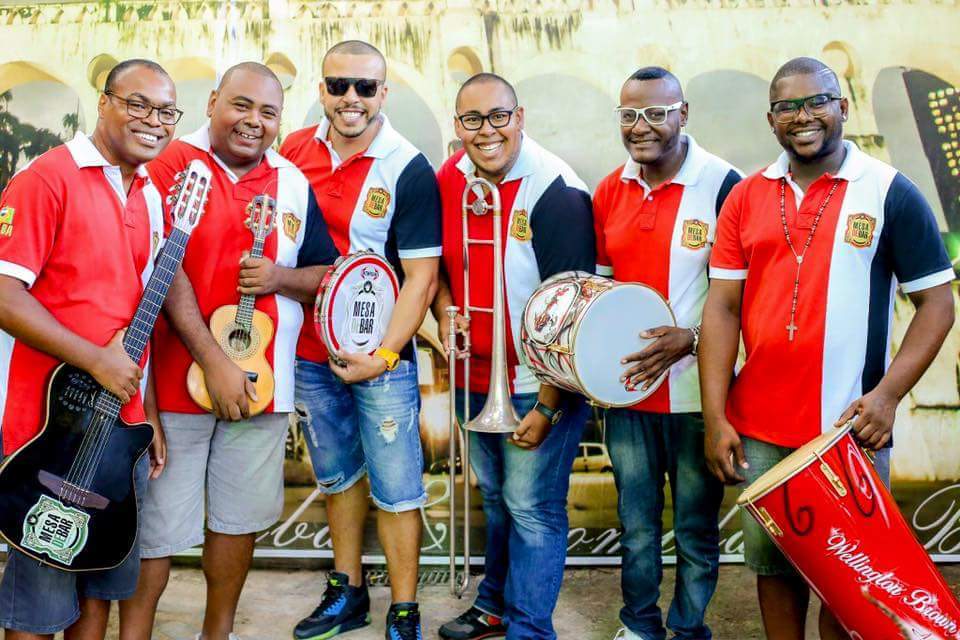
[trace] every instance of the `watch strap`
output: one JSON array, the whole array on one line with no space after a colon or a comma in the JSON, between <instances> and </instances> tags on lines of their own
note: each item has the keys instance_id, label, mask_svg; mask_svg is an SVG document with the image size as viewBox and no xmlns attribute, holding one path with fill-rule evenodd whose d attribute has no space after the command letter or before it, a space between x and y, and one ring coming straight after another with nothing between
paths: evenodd
<instances>
[{"instance_id":1,"label":"watch strap","mask_svg":"<svg viewBox=\"0 0 960 640\"><path fill-rule=\"evenodd\" d=\"M534 409L549 420L551 424L556 424L560 419L562 415L562 409L553 409L543 404L539 400L534 404Z\"/></svg>"}]
</instances>

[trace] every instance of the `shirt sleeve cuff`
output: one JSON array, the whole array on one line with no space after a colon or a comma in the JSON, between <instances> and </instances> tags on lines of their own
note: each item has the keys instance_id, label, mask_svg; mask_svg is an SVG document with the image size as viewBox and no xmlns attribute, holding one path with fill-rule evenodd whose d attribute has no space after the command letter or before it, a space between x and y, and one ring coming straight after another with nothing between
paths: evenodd
<instances>
[{"instance_id":1,"label":"shirt sleeve cuff","mask_svg":"<svg viewBox=\"0 0 960 640\"><path fill-rule=\"evenodd\" d=\"M613 270L612 266L596 264L596 274L602 276L613 277Z\"/></svg>"},{"instance_id":2,"label":"shirt sleeve cuff","mask_svg":"<svg viewBox=\"0 0 960 640\"><path fill-rule=\"evenodd\" d=\"M424 248L399 250L398 253L400 259L414 259L423 258L438 257L442 255L442 247L438 246L436 247L428 247Z\"/></svg>"},{"instance_id":3,"label":"shirt sleeve cuff","mask_svg":"<svg viewBox=\"0 0 960 640\"><path fill-rule=\"evenodd\" d=\"M18 264L6 261L0 260L0 275L3 275L15 278L24 282L28 288L32 287L37 277L32 271Z\"/></svg>"},{"instance_id":4,"label":"shirt sleeve cuff","mask_svg":"<svg viewBox=\"0 0 960 640\"><path fill-rule=\"evenodd\" d=\"M748 269L725 269L711 266L708 273L710 279L737 280L743 280L747 279Z\"/></svg>"},{"instance_id":5,"label":"shirt sleeve cuff","mask_svg":"<svg viewBox=\"0 0 960 640\"><path fill-rule=\"evenodd\" d=\"M927 289L947 283L952 281L955 277L954 269L951 267L908 282L901 282L900 287L903 293L910 293Z\"/></svg>"}]
</instances>

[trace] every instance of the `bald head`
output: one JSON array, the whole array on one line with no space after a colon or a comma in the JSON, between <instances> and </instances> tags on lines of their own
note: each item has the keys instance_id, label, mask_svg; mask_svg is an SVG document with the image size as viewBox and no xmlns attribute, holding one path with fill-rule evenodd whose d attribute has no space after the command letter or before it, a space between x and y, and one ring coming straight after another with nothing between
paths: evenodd
<instances>
[{"instance_id":1,"label":"bald head","mask_svg":"<svg viewBox=\"0 0 960 640\"><path fill-rule=\"evenodd\" d=\"M672 73L663 67L655 66L649 66L638 69L627 80L625 84L634 81L660 81L664 89L672 96L675 101L684 101L683 92L681 84L678 78Z\"/></svg>"},{"instance_id":2,"label":"bald head","mask_svg":"<svg viewBox=\"0 0 960 640\"><path fill-rule=\"evenodd\" d=\"M492 73L483 72L474 75L464 82L458 91L455 102L455 108L459 113L460 107L461 97L465 90L472 86L486 84L497 84L504 88L512 101L515 108L519 103L515 88L504 78L496 74Z\"/></svg>"},{"instance_id":3,"label":"bald head","mask_svg":"<svg viewBox=\"0 0 960 640\"><path fill-rule=\"evenodd\" d=\"M230 67L222 76L219 84L216 90L219 93L229 84L233 76L238 72L242 71L258 75L274 83L279 90L282 97L283 91L281 82L273 71L263 64L251 61L239 63Z\"/></svg>"},{"instance_id":4,"label":"bald head","mask_svg":"<svg viewBox=\"0 0 960 640\"><path fill-rule=\"evenodd\" d=\"M769 92L771 101L775 100L777 93L777 85L780 81L793 76L804 75L817 76L824 89L837 95L841 95L840 83L835 72L822 62L814 58L808 57L799 57L790 60L780 67L771 81Z\"/></svg>"},{"instance_id":5,"label":"bald head","mask_svg":"<svg viewBox=\"0 0 960 640\"><path fill-rule=\"evenodd\" d=\"M385 80L386 72L386 60L382 53L374 46L366 42L358 40L349 40L338 43L329 49L324 56L322 63L323 76L327 76L327 65L328 59L334 56L346 56L369 57L377 58L377 66L380 71L376 79Z\"/></svg>"}]
</instances>

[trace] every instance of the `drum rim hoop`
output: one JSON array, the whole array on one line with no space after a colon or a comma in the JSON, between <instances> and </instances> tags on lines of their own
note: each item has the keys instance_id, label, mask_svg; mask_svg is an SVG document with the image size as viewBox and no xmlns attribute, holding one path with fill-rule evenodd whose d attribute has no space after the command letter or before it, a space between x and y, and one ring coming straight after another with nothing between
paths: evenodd
<instances>
[{"instance_id":1,"label":"drum rim hoop","mask_svg":"<svg viewBox=\"0 0 960 640\"><path fill-rule=\"evenodd\" d=\"M749 506L766 496L819 460L821 454L832 447L847 434L851 432L852 426L850 422L823 433L795 450L743 490L737 501L738 506ZM786 472L772 473L782 467L790 469Z\"/></svg>"},{"instance_id":2,"label":"drum rim hoop","mask_svg":"<svg viewBox=\"0 0 960 640\"><path fill-rule=\"evenodd\" d=\"M330 268L330 276L323 291L318 292L319 304L316 304L315 313L316 327L321 339L328 351L332 353L336 348L328 338L323 329L332 311L332 297L326 294L334 288L332 285L337 282L360 261L373 261L385 269L398 296L400 287L398 276L389 261L383 256L372 250L365 249L354 252L342 257L341 263Z\"/></svg>"}]
</instances>

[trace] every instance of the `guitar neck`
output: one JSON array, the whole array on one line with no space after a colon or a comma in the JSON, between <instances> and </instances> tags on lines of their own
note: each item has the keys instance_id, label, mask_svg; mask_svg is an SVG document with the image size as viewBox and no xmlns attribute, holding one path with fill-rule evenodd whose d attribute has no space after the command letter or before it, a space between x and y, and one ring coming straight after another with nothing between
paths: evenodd
<instances>
[{"instance_id":1,"label":"guitar neck","mask_svg":"<svg viewBox=\"0 0 960 640\"><path fill-rule=\"evenodd\" d=\"M124 349L132 360L139 363L147 346L156 321L176 272L183 258L189 234L178 228L174 228L161 251L133 319L128 327L123 340ZM119 414L120 404L118 398L105 390L100 393L95 408L114 416Z\"/></svg>"},{"instance_id":2,"label":"guitar neck","mask_svg":"<svg viewBox=\"0 0 960 640\"><path fill-rule=\"evenodd\" d=\"M251 329L256 296L252 294L246 294L241 296L235 320L236 324L248 331ZM249 257L258 259L263 257L265 239L256 238L252 250Z\"/></svg>"}]
</instances>

